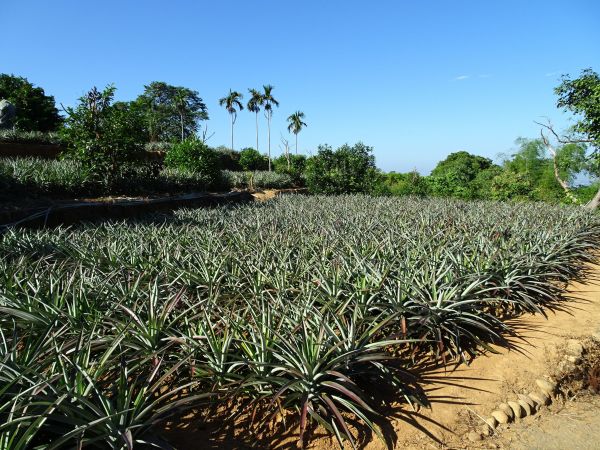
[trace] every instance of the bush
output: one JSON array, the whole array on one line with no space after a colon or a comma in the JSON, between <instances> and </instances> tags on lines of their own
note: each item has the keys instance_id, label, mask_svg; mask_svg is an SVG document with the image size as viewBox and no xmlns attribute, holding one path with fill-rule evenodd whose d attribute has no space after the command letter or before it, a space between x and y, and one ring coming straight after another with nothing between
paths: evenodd
<instances>
[{"instance_id":1,"label":"bush","mask_svg":"<svg viewBox=\"0 0 600 450\"><path fill-rule=\"evenodd\" d=\"M351 147L347 144L334 151L327 145L319 146L317 155L308 159L306 163L306 185L311 193L333 194L356 193L372 193L377 186L380 177L375 165L375 159L372 153L372 148L360 142Z\"/></svg>"},{"instance_id":2,"label":"bush","mask_svg":"<svg viewBox=\"0 0 600 450\"><path fill-rule=\"evenodd\" d=\"M388 188L389 194L397 196L411 195L423 197L428 195L429 190L429 186L426 178L422 176L415 170L408 173L399 173L393 172L383 175L385 185Z\"/></svg>"},{"instance_id":3,"label":"bush","mask_svg":"<svg viewBox=\"0 0 600 450\"><path fill-rule=\"evenodd\" d=\"M493 178L491 188L491 198L497 200L525 200L529 199L532 191L532 185L526 174L505 170Z\"/></svg>"},{"instance_id":4,"label":"bush","mask_svg":"<svg viewBox=\"0 0 600 450\"><path fill-rule=\"evenodd\" d=\"M242 169L248 171L259 171L268 169L268 158L260 153L256 150L252 148L246 148L240 151L240 156L239 163Z\"/></svg>"},{"instance_id":5,"label":"bush","mask_svg":"<svg viewBox=\"0 0 600 450\"><path fill-rule=\"evenodd\" d=\"M204 177L211 184L216 183L220 176L220 158L218 152L196 138L192 137L184 140L180 143L173 144L172 148L167 153L165 159L165 166L171 168L192 172Z\"/></svg>"},{"instance_id":6,"label":"bush","mask_svg":"<svg viewBox=\"0 0 600 450\"><path fill-rule=\"evenodd\" d=\"M222 170L238 171L242 170L242 166L240 164L240 154L241 153L224 146L220 146L215 149L218 152L220 160L220 166Z\"/></svg>"},{"instance_id":7,"label":"bush","mask_svg":"<svg viewBox=\"0 0 600 450\"><path fill-rule=\"evenodd\" d=\"M304 173L306 166L306 161L307 159L305 155L290 155L282 155L273 160L273 164L275 172L290 175L294 183L298 185L304 185Z\"/></svg>"},{"instance_id":8,"label":"bush","mask_svg":"<svg viewBox=\"0 0 600 450\"><path fill-rule=\"evenodd\" d=\"M115 89L112 85L100 92L95 87L84 96L79 99L79 104L74 108L67 108L68 114L62 136L68 146L67 156L79 162L91 181L99 181L108 185L131 170L132 162L140 156L144 149L144 130L141 116L130 108L122 104L116 105L112 103Z\"/></svg>"}]
</instances>

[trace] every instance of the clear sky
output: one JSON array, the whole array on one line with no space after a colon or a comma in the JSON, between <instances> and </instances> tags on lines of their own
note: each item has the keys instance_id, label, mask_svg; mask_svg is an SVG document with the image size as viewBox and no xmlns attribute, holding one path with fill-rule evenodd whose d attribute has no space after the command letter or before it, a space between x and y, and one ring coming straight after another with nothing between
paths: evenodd
<instances>
[{"instance_id":1,"label":"clear sky","mask_svg":"<svg viewBox=\"0 0 600 450\"><path fill-rule=\"evenodd\" d=\"M540 129L533 122L548 117L559 127L567 127L569 116L556 109L553 89L564 72L576 77L586 66L600 71L600 1L596 0L471 0L370 0L306 0L293 2L281 0L198 1L70 0L1 0L0 71L25 76L65 105L71 105L90 87L115 83L119 100L134 99L150 81L161 81L196 89L209 107L210 145L229 145L229 115L217 102L230 88L247 94L247 89L270 83L281 106L275 111L272 130L272 153L279 154L280 135L288 136L285 118L297 109L305 112L308 126L299 136L301 152L311 154L322 142L335 146L360 140L374 147L378 166L385 170L429 172L437 162L453 151L464 150L492 158L513 148L515 137L536 137ZM239 115L235 130L235 148L255 145L254 116L245 111ZM261 133L261 151L266 150L266 133Z\"/></svg>"}]
</instances>

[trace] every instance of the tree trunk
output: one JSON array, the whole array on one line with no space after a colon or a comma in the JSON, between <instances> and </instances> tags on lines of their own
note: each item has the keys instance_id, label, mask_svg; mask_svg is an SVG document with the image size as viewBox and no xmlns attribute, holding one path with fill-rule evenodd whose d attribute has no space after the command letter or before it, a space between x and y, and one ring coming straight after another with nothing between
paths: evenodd
<instances>
[{"instance_id":1,"label":"tree trunk","mask_svg":"<svg viewBox=\"0 0 600 450\"><path fill-rule=\"evenodd\" d=\"M571 191L569 186L567 182L562 179L560 175L557 163L557 155L556 151L552 145L546 140L544 142L550 151L553 158L553 162L554 174L557 181L564 191L566 196L575 204L582 204L579 200Z\"/></svg>"},{"instance_id":2,"label":"tree trunk","mask_svg":"<svg viewBox=\"0 0 600 450\"><path fill-rule=\"evenodd\" d=\"M296 144L296 155L298 155L298 133L295 134Z\"/></svg>"},{"instance_id":3,"label":"tree trunk","mask_svg":"<svg viewBox=\"0 0 600 450\"><path fill-rule=\"evenodd\" d=\"M258 110L255 114L256 118L256 149L258 152L259 148L259 141L258 118Z\"/></svg>"},{"instance_id":4,"label":"tree trunk","mask_svg":"<svg viewBox=\"0 0 600 450\"><path fill-rule=\"evenodd\" d=\"M596 210L600 204L600 189L599 189L593 198L593 199L588 202L585 206L586 209L592 210Z\"/></svg>"},{"instance_id":5,"label":"tree trunk","mask_svg":"<svg viewBox=\"0 0 600 450\"><path fill-rule=\"evenodd\" d=\"M231 150L234 150L234 122L233 115L231 115Z\"/></svg>"},{"instance_id":6,"label":"tree trunk","mask_svg":"<svg viewBox=\"0 0 600 450\"><path fill-rule=\"evenodd\" d=\"M287 167L289 171L290 169L290 164L289 149L289 145L287 141L285 141L285 157L286 155Z\"/></svg>"},{"instance_id":7,"label":"tree trunk","mask_svg":"<svg viewBox=\"0 0 600 450\"><path fill-rule=\"evenodd\" d=\"M181 125L181 140L183 143L184 139L184 125L183 114L180 115Z\"/></svg>"},{"instance_id":8,"label":"tree trunk","mask_svg":"<svg viewBox=\"0 0 600 450\"><path fill-rule=\"evenodd\" d=\"M271 169L271 156L270 137L270 130L271 114L269 114L267 120L268 118L268 170L270 173Z\"/></svg>"}]
</instances>

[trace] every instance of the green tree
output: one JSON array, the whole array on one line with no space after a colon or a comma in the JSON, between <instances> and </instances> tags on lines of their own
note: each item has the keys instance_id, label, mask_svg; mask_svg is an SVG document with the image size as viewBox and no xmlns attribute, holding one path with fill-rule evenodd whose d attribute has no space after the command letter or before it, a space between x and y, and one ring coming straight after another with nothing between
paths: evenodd
<instances>
[{"instance_id":1,"label":"green tree","mask_svg":"<svg viewBox=\"0 0 600 450\"><path fill-rule=\"evenodd\" d=\"M432 194L440 196L448 196L466 199L470 199L477 198L477 186L473 183L479 173L493 166L492 162L490 159L470 154L465 151L460 151L451 154L444 160L438 163L431 173L429 179Z\"/></svg>"},{"instance_id":2,"label":"green tree","mask_svg":"<svg viewBox=\"0 0 600 450\"><path fill-rule=\"evenodd\" d=\"M291 176L295 184L298 185L302 184L304 180L304 173L307 159L305 155L281 155L273 160L273 165L275 172L280 173L287 174Z\"/></svg>"},{"instance_id":3,"label":"green tree","mask_svg":"<svg viewBox=\"0 0 600 450\"><path fill-rule=\"evenodd\" d=\"M144 92L134 101L134 107L140 110L145 119L149 142L162 141L166 142L181 141L196 134L199 128L199 122L209 118L206 105L200 96L198 92L184 87L170 85L164 82L155 81L144 87Z\"/></svg>"},{"instance_id":4,"label":"green tree","mask_svg":"<svg viewBox=\"0 0 600 450\"><path fill-rule=\"evenodd\" d=\"M243 95L237 91L233 91L230 89L228 96L219 99L219 105L224 106L230 115L231 119L231 149L234 150L234 125L237 118L237 112L244 109L243 105L240 101L243 99Z\"/></svg>"},{"instance_id":5,"label":"green tree","mask_svg":"<svg viewBox=\"0 0 600 450\"><path fill-rule=\"evenodd\" d=\"M240 152L235 151L226 146L221 145L213 149L219 154L220 160L220 165L221 169L225 170L234 171L238 171L243 170L239 162L240 158Z\"/></svg>"},{"instance_id":6,"label":"green tree","mask_svg":"<svg viewBox=\"0 0 600 450\"><path fill-rule=\"evenodd\" d=\"M580 77L572 80L568 75L563 75L561 84L555 88L555 92L558 96L557 107L562 108L579 116L580 118L572 128L579 136L575 140L591 144L595 147L596 151L600 148L600 76L590 68L582 71Z\"/></svg>"},{"instance_id":7,"label":"green tree","mask_svg":"<svg viewBox=\"0 0 600 450\"><path fill-rule=\"evenodd\" d=\"M574 143L581 143L591 146L591 151L589 169L596 176L600 175L600 76L590 68L582 71L579 78L571 79L568 75L564 75L560 85L555 88L555 92L558 97L557 106L578 116L579 119L572 128L574 134L566 138L561 138L550 128L561 144ZM587 203L586 208L595 209L600 205L600 188L592 199Z\"/></svg>"},{"instance_id":8,"label":"green tree","mask_svg":"<svg viewBox=\"0 0 600 450\"><path fill-rule=\"evenodd\" d=\"M258 152L256 149L250 148L245 148L240 151L239 163L243 170L249 171L264 170L268 168L268 162L266 157Z\"/></svg>"},{"instance_id":9,"label":"green tree","mask_svg":"<svg viewBox=\"0 0 600 450\"><path fill-rule=\"evenodd\" d=\"M510 158L505 160L503 164L504 170L512 174L519 174L514 176L507 175L503 178L508 181L518 181L519 189L505 189L506 193L515 192L519 199L528 198L535 200L551 202L565 201L567 193L559 182L572 183L577 175L585 170L585 147L581 144L567 144L555 149L553 157L549 157L546 150L548 146L542 139L530 139L520 138L515 141L519 148ZM529 186L530 190L526 197L523 192L524 186Z\"/></svg>"},{"instance_id":10,"label":"green tree","mask_svg":"<svg viewBox=\"0 0 600 450\"><path fill-rule=\"evenodd\" d=\"M311 193L333 194L356 193L371 193L379 180L379 173L375 165L375 158L372 153L373 149L359 142L353 146L344 145L334 151L329 145L319 145L317 154L307 160L305 174L307 187Z\"/></svg>"},{"instance_id":11,"label":"green tree","mask_svg":"<svg viewBox=\"0 0 600 450\"><path fill-rule=\"evenodd\" d=\"M62 133L64 139L68 146L68 156L79 161L82 165L91 181L99 181L109 184L118 177L123 175L127 167L127 163L133 161L144 149L143 127L140 115L132 111L127 105L119 104L112 104L116 88L111 85L100 91L94 86L86 95L80 98L77 106L67 108L67 115Z\"/></svg>"},{"instance_id":12,"label":"green tree","mask_svg":"<svg viewBox=\"0 0 600 450\"><path fill-rule=\"evenodd\" d=\"M196 137L189 137L180 143L176 143L170 148L165 157L165 166L191 172L201 176L205 180L206 186L214 186L218 181L220 177L220 156L217 151L209 147L203 142Z\"/></svg>"},{"instance_id":13,"label":"green tree","mask_svg":"<svg viewBox=\"0 0 600 450\"><path fill-rule=\"evenodd\" d=\"M390 194L400 196L409 195L420 196L422 197L428 195L429 191L429 186L426 178L422 176L415 170L408 173L401 173L391 172L384 175L383 180Z\"/></svg>"},{"instance_id":14,"label":"green tree","mask_svg":"<svg viewBox=\"0 0 600 450\"><path fill-rule=\"evenodd\" d=\"M272 92L275 86L269 85L264 85L263 88L263 94L262 94L265 113L267 119L268 129L268 170L271 171L271 146L270 135L271 123L273 112L273 106L279 107L279 102L273 97Z\"/></svg>"},{"instance_id":15,"label":"green tree","mask_svg":"<svg viewBox=\"0 0 600 450\"><path fill-rule=\"evenodd\" d=\"M36 87L25 78L2 73L0 76L0 99L6 99L16 106L16 111L15 128L25 131L33 131L48 132L58 130L63 120L56 107L54 97L46 95L44 91L41 87Z\"/></svg>"},{"instance_id":16,"label":"green tree","mask_svg":"<svg viewBox=\"0 0 600 450\"><path fill-rule=\"evenodd\" d=\"M248 111L255 113L256 129L256 150L259 151L259 132L258 115L264 102L263 96L261 92L255 89L248 89L251 96L247 104Z\"/></svg>"},{"instance_id":17,"label":"green tree","mask_svg":"<svg viewBox=\"0 0 600 450\"><path fill-rule=\"evenodd\" d=\"M288 127L288 131L295 134L295 138L296 142L295 144L296 150L296 155L298 155L298 135L302 128L308 126L303 120L305 115L302 111L297 111L291 115L286 119L289 123Z\"/></svg>"},{"instance_id":18,"label":"green tree","mask_svg":"<svg viewBox=\"0 0 600 450\"><path fill-rule=\"evenodd\" d=\"M507 201L508 200L530 200L533 188L530 178L524 173L507 170L503 170L492 179L490 191L490 198L497 200Z\"/></svg>"}]
</instances>

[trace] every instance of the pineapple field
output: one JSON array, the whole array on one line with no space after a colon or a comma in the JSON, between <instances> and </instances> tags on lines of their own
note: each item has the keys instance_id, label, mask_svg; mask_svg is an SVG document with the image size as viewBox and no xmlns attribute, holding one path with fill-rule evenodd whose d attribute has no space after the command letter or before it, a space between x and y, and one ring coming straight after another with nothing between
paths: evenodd
<instances>
[{"instance_id":1,"label":"pineapple field","mask_svg":"<svg viewBox=\"0 0 600 450\"><path fill-rule=\"evenodd\" d=\"M154 215L138 221L105 222L51 230L7 229L0 238L0 448L171 448L166 425L189 413L201 422L218 416L226 423L248 414L258 435L282 417L304 448L318 429L326 430L342 445L358 446L365 430L386 442L383 430L389 404L402 403L407 416L430 403L418 377L424 365L468 364L475 357L508 346L518 333L507 320L526 313L542 315L568 301L567 282L588 278L590 265L596 262L600 220L594 213L576 207L428 198L288 195L263 203L194 210L180 210L171 215Z\"/></svg>"}]
</instances>

